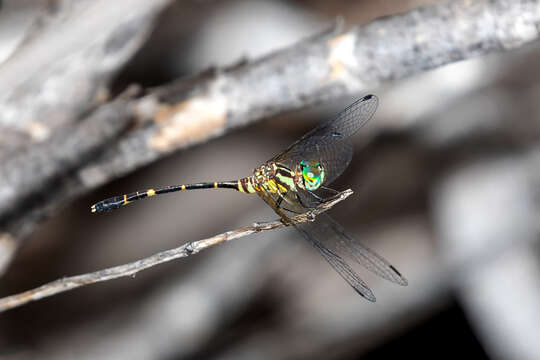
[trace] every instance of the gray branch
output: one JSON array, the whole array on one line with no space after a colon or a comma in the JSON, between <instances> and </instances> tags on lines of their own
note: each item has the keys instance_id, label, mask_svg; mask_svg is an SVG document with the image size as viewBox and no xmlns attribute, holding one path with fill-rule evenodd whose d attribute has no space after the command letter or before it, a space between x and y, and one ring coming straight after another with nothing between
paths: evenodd
<instances>
[{"instance_id":1,"label":"gray branch","mask_svg":"<svg viewBox=\"0 0 540 360\"><path fill-rule=\"evenodd\" d=\"M196 254L210 247L229 241L247 236L256 233L281 228L289 225L279 220L274 221L258 223L216 235L210 238L187 243L174 249L163 251L141 260L86 274L59 279L34 289L0 299L0 312L8 310L25 304L29 302L34 301L83 286L124 277L132 276L141 271L166 262ZM342 192L308 212L294 216L291 224L313 221L317 215L328 210L351 195L353 191L349 189Z\"/></svg>"}]
</instances>

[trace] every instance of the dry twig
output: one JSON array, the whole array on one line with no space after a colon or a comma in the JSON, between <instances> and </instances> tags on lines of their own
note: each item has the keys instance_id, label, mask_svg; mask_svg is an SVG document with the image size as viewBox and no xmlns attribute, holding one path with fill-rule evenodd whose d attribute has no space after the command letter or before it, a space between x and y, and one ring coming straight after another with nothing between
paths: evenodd
<instances>
[{"instance_id":1,"label":"dry twig","mask_svg":"<svg viewBox=\"0 0 540 360\"><path fill-rule=\"evenodd\" d=\"M126 264L86 274L59 279L34 289L0 299L0 312L8 310L25 304L29 302L34 301L83 286L118 278L131 276L145 269L179 258L190 256L210 247L232 240L244 237L256 233L288 226L278 219L276 221L257 223L227 232L205 239L187 243L174 249L163 251L143 259ZM319 214L328 210L351 195L353 191L349 189L338 194L331 199L321 204L315 209L292 218L295 223L311 221Z\"/></svg>"}]
</instances>

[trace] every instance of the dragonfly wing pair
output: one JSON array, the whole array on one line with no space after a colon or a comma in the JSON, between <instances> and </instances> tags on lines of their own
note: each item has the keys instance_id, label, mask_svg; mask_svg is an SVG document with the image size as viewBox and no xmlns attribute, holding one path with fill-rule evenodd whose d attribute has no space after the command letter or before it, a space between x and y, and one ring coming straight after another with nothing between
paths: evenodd
<instances>
[{"instance_id":1,"label":"dragonfly wing pair","mask_svg":"<svg viewBox=\"0 0 540 360\"><path fill-rule=\"evenodd\" d=\"M352 158L353 148L348 138L359 130L371 119L378 105L378 99L373 95L368 95L352 104L334 118L323 123L305 135L280 154L269 160L294 170L303 161L315 160L321 164L325 171L324 185L328 185L341 175L348 166ZM365 246L359 243L328 215L323 213L311 222L294 224L295 228L316 248L327 262L362 296L371 301L375 301L375 297L370 289L351 267L349 263L357 263L381 277L388 280L401 285L407 285L407 280L386 260ZM293 191L283 194L258 193L286 222L291 223L290 217L282 209L294 214L304 212L320 204L322 200L315 193L298 187ZM283 203L279 197L289 199Z\"/></svg>"},{"instance_id":2,"label":"dragonfly wing pair","mask_svg":"<svg viewBox=\"0 0 540 360\"><path fill-rule=\"evenodd\" d=\"M376 298L368 286L353 269L349 264L357 263L373 273L389 281L405 286L409 283L397 269L381 256L357 241L340 225L328 215L324 213L319 214L313 221L295 224L285 212L291 212L296 213L307 210L298 204L293 209L280 207L272 194L264 193L258 193L276 212L287 223L293 223L294 226L313 247L318 250L321 255L349 284L359 294L368 300L374 302Z\"/></svg>"}]
</instances>

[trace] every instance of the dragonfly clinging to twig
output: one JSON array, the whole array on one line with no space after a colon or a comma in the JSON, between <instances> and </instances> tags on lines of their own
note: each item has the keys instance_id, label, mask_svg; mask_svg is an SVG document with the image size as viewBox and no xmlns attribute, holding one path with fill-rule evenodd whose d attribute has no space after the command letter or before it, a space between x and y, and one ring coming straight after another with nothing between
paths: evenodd
<instances>
[{"instance_id":1,"label":"dragonfly clinging to twig","mask_svg":"<svg viewBox=\"0 0 540 360\"><path fill-rule=\"evenodd\" d=\"M281 217L282 221L295 227L319 252L326 261L362 296L371 301L376 300L371 290L352 268L349 263L358 263L382 278L401 285L407 285L407 281L394 266L382 257L357 241L329 216L324 213L317 215L313 221L302 223L294 223L289 215L308 212L326 200L322 193L338 192L327 187L347 168L351 160L353 152L352 146L348 138L355 133L370 120L377 108L378 100L375 95L368 95L353 103L335 117L321 124L306 134L281 153L277 155L254 170L253 175L235 181L209 182L172 186L116 196L99 202L91 207L92 212L101 212L118 208L137 200L156 195L187 190L218 188L233 189L243 193L259 195Z\"/></svg>"}]
</instances>

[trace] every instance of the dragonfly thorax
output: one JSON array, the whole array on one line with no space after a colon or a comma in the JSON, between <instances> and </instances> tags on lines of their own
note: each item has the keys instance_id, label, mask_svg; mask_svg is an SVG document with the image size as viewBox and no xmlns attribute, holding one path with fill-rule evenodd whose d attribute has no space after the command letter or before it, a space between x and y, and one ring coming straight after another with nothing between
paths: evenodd
<instances>
[{"instance_id":1,"label":"dragonfly thorax","mask_svg":"<svg viewBox=\"0 0 540 360\"><path fill-rule=\"evenodd\" d=\"M253 176L240 180L242 189L246 192L251 193L256 192L279 193L283 194L292 191L296 191L295 180L295 173L285 166L273 162L269 162L262 165L254 170Z\"/></svg>"}]
</instances>

